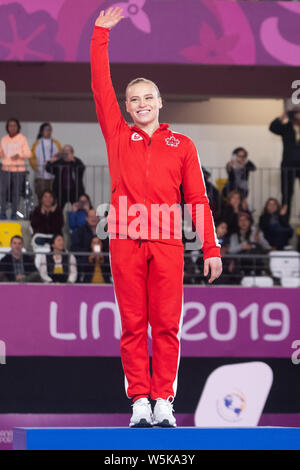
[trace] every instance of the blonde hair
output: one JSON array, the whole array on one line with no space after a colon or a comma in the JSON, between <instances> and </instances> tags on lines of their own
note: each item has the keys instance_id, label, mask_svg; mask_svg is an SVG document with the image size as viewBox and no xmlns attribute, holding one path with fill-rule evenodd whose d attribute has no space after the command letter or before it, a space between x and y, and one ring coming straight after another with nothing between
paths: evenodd
<instances>
[{"instance_id":1,"label":"blonde hair","mask_svg":"<svg viewBox=\"0 0 300 470\"><path fill-rule=\"evenodd\" d=\"M127 100L127 96L128 90L130 87L139 83L145 83L152 84L156 90L157 92L158 97L161 97L159 89L157 85L152 81L148 79L141 77L134 79L128 83L125 93L126 100Z\"/></svg>"}]
</instances>

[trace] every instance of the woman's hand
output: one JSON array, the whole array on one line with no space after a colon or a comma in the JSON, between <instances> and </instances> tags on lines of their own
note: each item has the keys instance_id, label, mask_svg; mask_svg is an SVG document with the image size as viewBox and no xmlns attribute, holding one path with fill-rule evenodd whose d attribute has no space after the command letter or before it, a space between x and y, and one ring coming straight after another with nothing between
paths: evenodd
<instances>
[{"instance_id":1,"label":"woman's hand","mask_svg":"<svg viewBox=\"0 0 300 470\"><path fill-rule=\"evenodd\" d=\"M280 211L280 215L284 216L285 215L287 214L288 205L286 204L284 204L281 209Z\"/></svg>"},{"instance_id":2,"label":"woman's hand","mask_svg":"<svg viewBox=\"0 0 300 470\"><path fill-rule=\"evenodd\" d=\"M217 257L213 257L211 258L207 258L204 262L204 276L208 276L210 270L210 278L208 282L211 283L221 275L222 271L222 263L221 258Z\"/></svg>"},{"instance_id":3,"label":"woman's hand","mask_svg":"<svg viewBox=\"0 0 300 470\"><path fill-rule=\"evenodd\" d=\"M111 7L105 12L103 9L100 13L100 14L95 23L96 26L98 26L110 29L117 25L124 17L125 16L122 16L123 9L119 7Z\"/></svg>"}]
</instances>

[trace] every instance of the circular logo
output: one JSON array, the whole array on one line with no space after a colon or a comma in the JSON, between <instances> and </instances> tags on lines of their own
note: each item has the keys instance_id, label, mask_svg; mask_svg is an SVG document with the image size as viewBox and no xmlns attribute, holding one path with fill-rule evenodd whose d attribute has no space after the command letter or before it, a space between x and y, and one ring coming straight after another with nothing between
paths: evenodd
<instances>
[{"instance_id":1,"label":"circular logo","mask_svg":"<svg viewBox=\"0 0 300 470\"><path fill-rule=\"evenodd\" d=\"M217 410L220 416L227 421L234 422L241 420L244 414L246 406L246 399L244 394L240 391L237 390L229 393L224 396L220 397L217 402Z\"/></svg>"}]
</instances>

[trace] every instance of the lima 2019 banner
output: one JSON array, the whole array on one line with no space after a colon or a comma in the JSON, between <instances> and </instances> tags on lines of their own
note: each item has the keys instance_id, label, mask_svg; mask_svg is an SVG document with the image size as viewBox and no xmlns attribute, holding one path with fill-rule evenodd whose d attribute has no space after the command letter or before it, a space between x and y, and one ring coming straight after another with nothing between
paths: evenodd
<instances>
[{"instance_id":1,"label":"lima 2019 banner","mask_svg":"<svg viewBox=\"0 0 300 470\"><path fill-rule=\"evenodd\" d=\"M94 356L111 357L120 355L121 322L119 312L115 300L113 286L71 285L8 285L1 285L0 339L6 344L6 356ZM299 300L299 289L267 288L214 288L184 287L184 295L183 324L181 334L181 355L193 357L256 357L293 358L293 343L300 345L300 325L298 312ZM149 328L149 340L152 332Z\"/></svg>"},{"instance_id":2,"label":"lima 2019 banner","mask_svg":"<svg viewBox=\"0 0 300 470\"><path fill-rule=\"evenodd\" d=\"M148 63L207 64L254 65L277 65L300 66L300 3L268 1L264 2L207 0L125 0L121 2L114 0L51 0L40 2L40 0L22 0L16 1L0 0L0 61L26 61L89 62L90 40L94 23L100 10L117 5L123 7L126 19L113 31L113 39L110 50L111 62Z\"/></svg>"}]
</instances>

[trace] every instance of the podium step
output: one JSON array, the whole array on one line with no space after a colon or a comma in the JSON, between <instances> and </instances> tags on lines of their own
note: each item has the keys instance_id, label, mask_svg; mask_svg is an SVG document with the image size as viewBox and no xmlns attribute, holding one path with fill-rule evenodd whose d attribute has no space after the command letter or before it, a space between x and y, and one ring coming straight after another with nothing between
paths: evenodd
<instances>
[{"instance_id":1,"label":"podium step","mask_svg":"<svg viewBox=\"0 0 300 470\"><path fill-rule=\"evenodd\" d=\"M249 450L300 450L300 428L276 427L232 428L198 428L194 427L162 428L129 428L125 427L65 428L48 428L16 427L13 432L14 450Z\"/></svg>"}]
</instances>

